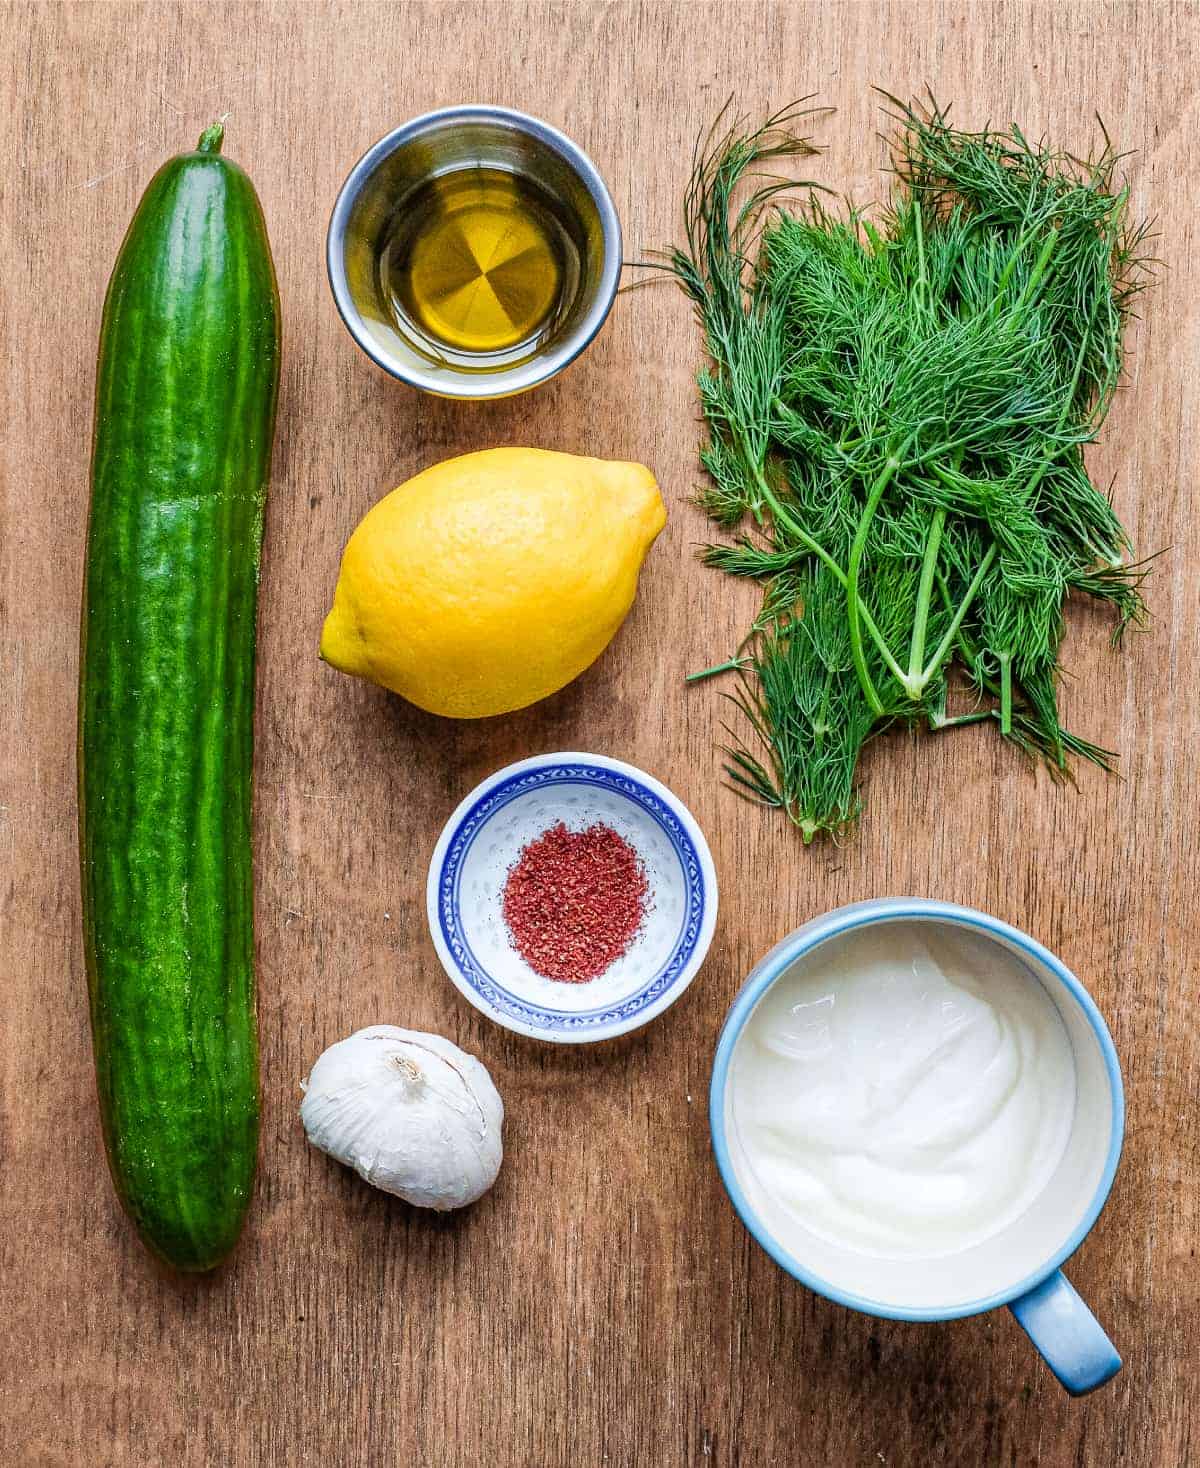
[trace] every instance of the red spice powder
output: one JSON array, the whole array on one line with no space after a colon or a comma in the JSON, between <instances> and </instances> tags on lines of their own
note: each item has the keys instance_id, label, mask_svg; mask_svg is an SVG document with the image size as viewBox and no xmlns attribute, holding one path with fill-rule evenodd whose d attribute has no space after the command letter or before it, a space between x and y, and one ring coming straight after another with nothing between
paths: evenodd
<instances>
[{"instance_id":1,"label":"red spice powder","mask_svg":"<svg viewBox=\"0 0 1200 1468\"><path fill-rule=\"evenodd\" d=\"M509 871L503 893L502 913L515 948L535 972L559 982L582 983L598 977L628 950L640 930L646 911L648 881L640 859L634 848L609 826L598 822L581 831L572 831L561 821L525 846Z\"/></svg>"}]
</instances>

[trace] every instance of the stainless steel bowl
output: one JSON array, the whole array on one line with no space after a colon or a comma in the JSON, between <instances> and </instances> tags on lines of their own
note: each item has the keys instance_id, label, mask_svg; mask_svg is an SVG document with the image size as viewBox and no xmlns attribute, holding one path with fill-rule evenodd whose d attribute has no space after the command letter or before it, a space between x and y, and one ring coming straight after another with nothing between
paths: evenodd
<instances>
[{"instance_id":1,"label":"stainless steel bowl","mask_svg":"<svg viewBox=\"0 0 1200 1468\"><path fill-rule=\"evenodd\" d=\"M334 298L345 325L364 352L388 373L416 388L452 399L488 399L521 393L553 377L577 357L596 336L611 309L621 270L621 237L619 221L610 194L592 161L561 132L536 118L504 108L468 104L432 112L405 123L374 145L355 165L338 195L327 234L327 265ZM485 370L435 358L404 333L384 295L379 274L380 244L406 198L433 177L471 166L499 168L526 176L553 195L579 224L580 276L575 296L550 337L526 360Z\"/></svg>"}]
</instances>

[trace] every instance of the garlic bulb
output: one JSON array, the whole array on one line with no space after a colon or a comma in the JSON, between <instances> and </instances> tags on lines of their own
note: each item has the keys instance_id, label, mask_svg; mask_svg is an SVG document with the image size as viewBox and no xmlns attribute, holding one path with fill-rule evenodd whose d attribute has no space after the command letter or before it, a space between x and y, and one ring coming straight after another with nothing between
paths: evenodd
<instances>
[{"instance_id":1,"label":"garlic bulb","mask_svg":"<svg viewBox=\"0 0 1200 1468\"><path fill-rule=\"evenodd\" d=\"M300 1115L310 1143L355 1170L369 1183L420 1207L449 1211L475 1201L494 1184L502 1159L503 1103L485 1067L444 1037L379 1024L362 1030L328 1048L315 1063L307 1080Z\"/></svg>"}]
</instances>

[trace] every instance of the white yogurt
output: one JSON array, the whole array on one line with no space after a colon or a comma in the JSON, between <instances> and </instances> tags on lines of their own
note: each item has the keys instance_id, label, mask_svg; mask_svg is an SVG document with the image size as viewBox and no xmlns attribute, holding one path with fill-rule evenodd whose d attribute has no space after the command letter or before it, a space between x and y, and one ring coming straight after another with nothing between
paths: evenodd
<instances>
[{"instance_id":1,"label":"white yogurt","mask_svg":"<svg viewBox=\"0 0 1200 1468\"><path fill-rule=\"evenodd\" d=\"M944 1255L970 1247L1002 1229L1026 1210L1048 1182L1066 1148L1075 1105L1075 1069L1070 1042L1056 1005L1018 959L976 935L927 924L893 923L861 929L823 945L776 982L757 1005L738 1042L731 1075L733 1119L741 1149L759 1184L799 1225L840 1246L896 1259Z\"/></svg>"}]
</instances>

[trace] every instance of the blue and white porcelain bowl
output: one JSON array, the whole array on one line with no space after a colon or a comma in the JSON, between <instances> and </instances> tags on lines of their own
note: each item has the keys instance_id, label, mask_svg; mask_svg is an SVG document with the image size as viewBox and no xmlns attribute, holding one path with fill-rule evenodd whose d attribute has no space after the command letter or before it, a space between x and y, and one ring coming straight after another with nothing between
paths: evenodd
<instances>
[{"instance_id":1,"label":"blue and white porcelain bowl","mask_svg":"<svg viewBox=\"0 0 1200 1468\"><path fill-rule=\"evenodd\" d=\"M470 1002L498 1023L525 1036L558 1043L585 1043L612 1038L640 1027L669 1007L688 986L704 960L712 938L717 910L717 883L708 843L687 808L661 783L631 765L599 755L568 752L533 757L500 769L472 791L452 814L434 849L427 885L427 910L434 945L450 979ZM628 951L601 976L580 984L556 982L536 974L512 946L501 911L506 876L526 844L560 821L574 831L602 821L636 849L649 881L649 900L644 925Z\"/></svg>"}]
</instances>

